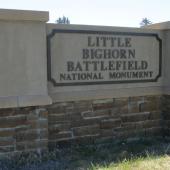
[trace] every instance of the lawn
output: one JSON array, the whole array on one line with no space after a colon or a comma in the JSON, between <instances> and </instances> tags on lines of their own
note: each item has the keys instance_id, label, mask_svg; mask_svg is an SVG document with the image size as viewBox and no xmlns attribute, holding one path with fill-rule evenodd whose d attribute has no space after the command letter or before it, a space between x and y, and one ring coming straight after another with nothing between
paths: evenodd
<instances>
[{"instance_id":1,"label":"lawn","mask_svg":"<svg viewBox=\"0 0 170 170\"><path fill-rule=\"evenodd\" d=\"M49 152L45 152L41 155L34 153L28 154L24 153L20 155L11 157L7 157L0 160L0 170L166 170L170 170L170 139L160 138L152 138L144 139L140 138L140 139L115 142L116 141L110 141L98 144L93 144L89 145L85 144L79 145L70 145L63 148L59 147Z\"/></svg>"},{"instance_id":2,"label":"lawn","mask_svg":"<svg viewBox=\"0 0 170 170\"><path fill-rule=\"evenodd\" d=\"M148 155L146 158L141 157L137 158L135 158L128 160L124 159L124 160L118 163L112 163L108 165L103 166L99 165L92 165L92 167L88 169L93 170L169 170L170 168L170 156L167 155L157 156Z\"/></svg>"}]
</instances>

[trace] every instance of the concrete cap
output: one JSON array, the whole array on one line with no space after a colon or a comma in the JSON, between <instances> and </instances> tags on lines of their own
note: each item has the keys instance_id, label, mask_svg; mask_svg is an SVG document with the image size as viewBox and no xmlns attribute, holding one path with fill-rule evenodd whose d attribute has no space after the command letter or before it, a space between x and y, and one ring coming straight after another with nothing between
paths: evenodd
<instances>
[{"instance_id":1,"label":"concrete cap","mask_svg":"<svg viewBox=\"0 0 170 170\"><path fill-rule=\"evenodd\" d=\"M38 11L22 10L4 9L0 9L0 20L18 21L36 21L47 22L49 19L49 12L45 11Z\"/></svg>"},{"instance_id":2,"label":"concrete cap","mask_svg":"<svg viewBox=\"0 0 170 170\"><path fill-rule=\"evenodd\" d=\"M166 21L166 22L157 23L149 25L143 27L141 28L151 29L162 30L166 30L170 29L170 21Z\"/></svg>"}]
</instances>

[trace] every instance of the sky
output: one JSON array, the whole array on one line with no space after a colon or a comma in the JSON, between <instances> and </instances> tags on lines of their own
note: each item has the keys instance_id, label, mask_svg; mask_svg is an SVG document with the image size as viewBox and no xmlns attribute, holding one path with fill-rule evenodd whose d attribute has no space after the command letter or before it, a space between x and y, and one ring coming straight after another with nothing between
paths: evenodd
<instances>
[{"instance_id":1,"label":"sky","mask_svg":"<svg viewBox=\"0 0 170 170\"><path fill-rule=\"evenodd\" d=\"M0 8L11 9L35 10L45 11L49 11L50 15L50 22L54 22L60 17L65 16L69 18L71 24L96 25L114 26L133 27L139 27L141 22L142 18L147 18L154 23L164 22L170 20L170 0L0 0Z\"/></svg>"}]
</instances>

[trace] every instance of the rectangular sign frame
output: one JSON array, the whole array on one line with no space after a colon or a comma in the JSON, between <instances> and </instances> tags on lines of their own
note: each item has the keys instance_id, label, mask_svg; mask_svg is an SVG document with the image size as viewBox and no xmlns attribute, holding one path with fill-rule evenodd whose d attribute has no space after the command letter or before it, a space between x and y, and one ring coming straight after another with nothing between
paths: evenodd
<instances>
[{"instance_id":1,"label":"rectangular sign frame","mask_svg":"<svg viewBox=\"0 0 170 170\"><path fill-rule=\"evenodd\" d=\"M48 81L52 82L54 86L70 86L89 85L97 85L110 84L114 84L131 83L142 83L153 82L157 82L159 77L161 77L162 63L162 41L158 34L156 33L146 33L130 32L104 31L86 30L78 30L60 29L53 29L50 34L47 35L47 67L48 75L47 73L48 79ZM52 72L51 63L51 41L55 34L61 34L59 33L72 34L93 34L104 35L129 36L137 36L142 37L140 36L151 37L155 37L159 44L159 69L158 74L154 79L138 80L129 80L111 81L105 81L87 82L78 82L64 83L60 83L56 82L55 78L52 77L51 70Z\"/></svg>"}]
</instances>

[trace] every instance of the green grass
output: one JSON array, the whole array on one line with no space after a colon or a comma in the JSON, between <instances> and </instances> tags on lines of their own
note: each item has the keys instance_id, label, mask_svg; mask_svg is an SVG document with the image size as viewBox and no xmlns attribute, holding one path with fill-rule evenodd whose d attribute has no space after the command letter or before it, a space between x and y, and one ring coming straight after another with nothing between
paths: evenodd
<instances>
[{"instance_id":1,"label":"green grass","mask_svg":"<svg viewBox=\"0 0 170 170\"><path fill-rule=\"evenodd\" d=\"M103 166L97 165L92 165L90 169L89 167L89 170L169 170L170 168L170 156L166 155L157 157L147 155L149 156L145 158L141 157L128 160L124 159L124 160L118 163L112 163L108 165Z\"/></svg>"}]
</instances>

